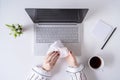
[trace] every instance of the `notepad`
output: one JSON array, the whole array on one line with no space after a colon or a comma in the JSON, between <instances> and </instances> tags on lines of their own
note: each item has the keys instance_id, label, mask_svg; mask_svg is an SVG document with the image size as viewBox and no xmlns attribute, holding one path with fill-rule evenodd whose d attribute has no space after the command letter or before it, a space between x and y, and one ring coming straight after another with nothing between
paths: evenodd
<instances>
[{"instance_id":1,"label":"notepad","mask_svg":"<svg viewBox=\"0 0 120 80\"><path fill-rule=\"evenodd\" d=\"M99 20L101 21L98 21L94 28L92 32L92 34L97 40L101 41L105 41L109 36L113 30L113 27L104 22L105 21Z\"/></svg>"}]
</instances>

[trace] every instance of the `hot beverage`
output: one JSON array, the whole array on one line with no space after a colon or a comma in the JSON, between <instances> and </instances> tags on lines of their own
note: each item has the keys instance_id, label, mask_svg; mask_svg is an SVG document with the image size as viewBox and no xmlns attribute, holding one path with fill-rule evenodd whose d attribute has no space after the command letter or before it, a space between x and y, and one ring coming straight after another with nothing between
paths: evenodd
<instances>
[{"instance_id":1,"label":"hot beverage","mask_svg":"<svg viewBox=\"0 0 120 80\"><path fill-rule=\"evenodd\" d=\"M102 62L101 63L101 59L99 57L95 56L91 58L89 64L92 68L96 69L100 67Z\"/></svg>"}]
</instances>

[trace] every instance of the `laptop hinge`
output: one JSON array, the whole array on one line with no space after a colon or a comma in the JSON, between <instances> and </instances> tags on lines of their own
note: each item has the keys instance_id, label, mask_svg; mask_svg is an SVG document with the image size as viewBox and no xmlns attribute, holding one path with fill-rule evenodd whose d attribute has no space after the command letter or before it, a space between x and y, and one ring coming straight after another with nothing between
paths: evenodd
<instances>
[{"instance_id":1,"label":"laptop hinge","mask_svg":"<svg viewBox=\"0 0 120 80\"><path fill-rule=\"evenodd\" d=\"M36 23L40 25L42 24L43 26L44 24L47 25L75 25L79 23Z\"/></svg>"}]
</instances>

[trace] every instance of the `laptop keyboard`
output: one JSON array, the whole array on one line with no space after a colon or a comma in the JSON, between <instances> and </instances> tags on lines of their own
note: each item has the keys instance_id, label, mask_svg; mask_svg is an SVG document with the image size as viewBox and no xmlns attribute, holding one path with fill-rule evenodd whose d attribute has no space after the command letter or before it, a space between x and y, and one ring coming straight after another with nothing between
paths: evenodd
<instances>
[{"instance_id":1,"label":"laptop keyboard","mask_svg":"<svg viewBox=\"0 0 120 80\"><path fill-rule=\"evenodd\" d=\"M39 25L39 27L36 26L35 29L36 27L35 31L36 29L35 33L36 31L35 35L36 33L36 42L39 43L52 43L57 40L60 40L65 43L72 43L79 42L78 39L78 27L75 27L75 25L69 25L69 28L68 25L65 25L61 26L63 25L57 26L59 25L55 26L57 25Z\"/></svg>"}]
</instances>

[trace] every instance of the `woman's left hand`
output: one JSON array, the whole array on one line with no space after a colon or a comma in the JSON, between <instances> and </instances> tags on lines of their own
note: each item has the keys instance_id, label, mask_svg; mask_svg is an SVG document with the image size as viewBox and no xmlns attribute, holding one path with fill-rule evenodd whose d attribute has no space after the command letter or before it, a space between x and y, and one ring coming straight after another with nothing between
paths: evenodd
<instances>
[{"instance_id":1,"label":"woman's left hand","mask_svg":"<svg viewBox=\"0 0 120 80\"><path fill-rule=\"evenodd\" d=\"M46 57L44 62L43 63L42 68L47 71L50 71L52 68L53 70L53 68L57 61L60 56L59 52L58 51L54 51L51 53L49 53Z\"/></svg>"}]
</instances>

